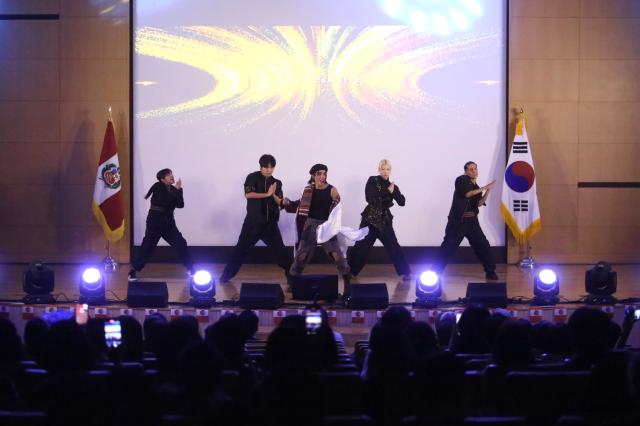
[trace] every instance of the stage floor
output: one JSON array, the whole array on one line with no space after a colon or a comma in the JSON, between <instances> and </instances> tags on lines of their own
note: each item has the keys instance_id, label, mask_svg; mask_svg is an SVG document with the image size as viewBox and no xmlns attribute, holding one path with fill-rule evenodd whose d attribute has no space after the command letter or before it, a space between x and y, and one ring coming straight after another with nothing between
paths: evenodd
<instances>
[{"instance_id":1,"label":"stage floor","mask_svg":"<svg viewBox=\"0 0 640 426\"><path fill-rule=\"evenodd\" d=\"M403 281L396 275L392 265L385 264L367 265L360 275L352 281L354 286L360 283L387 283L391 303L412 303L415 299L415 280ZM242 282L278 283L287 288L282 270L275 265L252 264L243 266L239 273L230 283L217 285L217 301L238 299ZM149 264L138 276L141 281L166 281L168 286L170 303L186 303L189 299L187 274L181 265L171 264ZM443 277L444 295L443 300L454 301L465 296L466 287L468 282L484 282L484 272L479 264L453 264L448 266ZM574 301L585 295L584 282L584 273L593 265L556 265L552 267L559 276L561 301ZM78 287L83 265L55 264L49 267L55 271L55 287L54 294L59 302L75 300L79 297ZM514 265L498 265L497 270L500 280L507 283L508 298L532 297L533 272L529 270L522 270ZM0 299L19 300L24 296L22 288L22 275L27 266L23 264L0 264ZM618 289L615 295L618 299L640 297L640 264L613 265L618 275ZM107 290L107 298L116 301L126 299L128 264L121 264L116 271L108 277ZM338 274L333 264L312 264L306 268L305 273ZM198 267L206 268L217 278L224 266L223 264L199 264ZM415 275L427 269L428 265L411 265ZM292 302L291 293L285 292L286 302ZM339 291L342 292L342 282L340 278Z\"/></svg>"}]
</instances>

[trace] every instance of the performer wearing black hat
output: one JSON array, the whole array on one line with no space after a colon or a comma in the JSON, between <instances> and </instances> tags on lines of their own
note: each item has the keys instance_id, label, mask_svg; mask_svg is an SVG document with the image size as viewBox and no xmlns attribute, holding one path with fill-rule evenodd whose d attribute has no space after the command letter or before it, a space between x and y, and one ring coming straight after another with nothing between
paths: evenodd
<instances>
[{"instance_id":1,"label":"performer wearing black hat","mask_svg":"<svg viewBox=\"0 0 640 426\"><path fill-rule=\"evenodd\" d=\"M444 238L436 257L433 268L434 272L440 274L445 268L450 258L465 237L467 238L476 255L483 265L486 278L490 280L498 280L495 270L496 266L491 251L490 245L481 228L477 217L480 206L484 206L495 180L481 188L477 185L478 169L476 163L469 161L464 166L465 173L457 178L455 182L455 189Z\"/></svg>"},{"instance_id":2,"label":"performer wearing black hat","mask_svg":"<svg viewBox=\"0 0 640 426\"><path fill-rule=\"evenodd\" d=\"M156 175L158 182L154 183L146 194L145 199L152 198L146 222L146 229L138 257L132 261L132 266L128 274L129 281L137 281L136 272L141 271L151 256L161 237L168 242L178 253L189 274L193 271L193 264L188 250L186 241L176 226L174 215L175 208L184 208L183 192L181 178L176 182L171 170L167 168L159 171Z\"/></svg>"},{"instance_id":3,"label":"performer wearing black hat","mask_svg":"<svg viewBox=\"0 0 640 426\"><path fill-rule=\"evenodd\" d=\"M264 154L259 159L260 170L249 174L246 178L244 185L245 198L247 199L247 213L236 245L226 266L219 280L221 282L227 282L236 275L242 264L243 259L251 248L261 239L275 253L278 265L283 268L286 274L291 264L291 259L284 245L278 225L279 216L283 198L282 187L282 182L272 176L277 162L272 155Z\"/></svg>"},{"instance_id":4,"label":"performer wearing black hat","mask_svg":"<svg viewBox=\"0 0 640 426\"><path fill-rule=\"evenodd\" d=\"M369 234L363 239L356 242L349 256L349 261L352 275L357 276L363 268L367 257L377 238L381 241L388 253L394 265L397 274L402 276L406 280L411 279L411 271L396 237L392 222L393 216L390 211L394 201L400 206L405 206L405 198L396 184L390 181L391 165L388 160L384 159L380 161L378 169L379 175L369 177L365 187L365 196L368 204L362 213L360 228L369 227Z\"/></svg>"},{"instance_id":5,"label":"performer wearing black hat","mask_svg":"<svg viewBox=\"0 0 640 426\"><path fill-rule=\"evenodd\" d=\"M301 200L291 201L285 198L285 209L289 212L296 212L296 226L298 238L296 245L295 257L290 269L290 275L298 275L302 273L304 268L313 255L317 244L317 228L329 219L330 214L340 201L340 197L336 188L326 182L328 167L323 164L315 164L309 171L311 176L308 185L304 188ZM323 249L336 263L339 271L345 281L345 289L350 285L350 269L345 255L339 245L337 235L322 244Z\"/></svg>"}]
</instances>

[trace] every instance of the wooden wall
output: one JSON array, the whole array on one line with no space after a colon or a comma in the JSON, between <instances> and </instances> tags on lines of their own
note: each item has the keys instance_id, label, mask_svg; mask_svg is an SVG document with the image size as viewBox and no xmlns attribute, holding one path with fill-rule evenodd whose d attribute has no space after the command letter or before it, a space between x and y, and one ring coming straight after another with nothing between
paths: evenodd
<instances>
[{"instance_id":1,"label":"wooden wall","mask_svg":"<svg viewBox=\"0 0 640 426\"><path fill-rule=\"evenodd\" d=\"M509 104L511 108L511 139L514 131L515 111L522 106L527 114L529 135L535 163L543 229L532 241L535 257L546 262L588 263L603 259L618 262L640 262L640 188L612 188L617 183L640 182L640 0L510 0ZM610 187L598 188L579 187L578 182L610 183ZM518 250L511 240L508 261L517 261Z\"/></svg>"},{"instance_id":2,"label":"wooden wall","mask_svg":"<svg viewBox=\"0 0 640 426\"><path fill-rule=\"evenodd\" d=\"M1 0L0 13L6 16L0 22L0 168L3 178L0 184L0 262L28 262L38 258L51 262L82 262L100 260L105 254L105 242L90 209L97 163L105 131L108 105L112 106L123 179L129 178L129 5L118 0ZM118 259L129 260L129 241L128 237L117 243L113 250ZM129 185L124 185L128 211Z\"/></svg>"},{"instance_id":3,"label":"wooden wall","mask_svg":"<svg viewBox=\"0 0 640 426\"><path fill-rule=\"evenodd\" d=\"M537 174L543 229L532 241L535 256L543 262L590 263L602 259L618 262L640 262L640 188L578 188L578 182L637 183L640 179L640 0L510 0L509 116L512 139L516 108L525 107ZM85 262L104 257L104 239L91 214L90 207L95 170L105 128L107 106L113 107L123 180L129 179L129 5L119 0L1 0L0 14L49 16L49 19L0 19L0 168L3 178L0 183L0 262L27 262L38 258L53 262ZM113 248L117 259L126 262L129 257L129 241L128 236ZM510 240L509 261L517 261L518 249ZM128 211L129 185L124 185Z\"/></svg>"}]
</instances>

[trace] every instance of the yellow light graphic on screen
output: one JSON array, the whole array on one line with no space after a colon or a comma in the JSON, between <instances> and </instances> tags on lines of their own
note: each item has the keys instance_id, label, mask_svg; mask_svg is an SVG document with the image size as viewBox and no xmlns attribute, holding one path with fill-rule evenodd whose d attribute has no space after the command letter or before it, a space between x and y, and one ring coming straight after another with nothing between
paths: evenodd
<instances>
[{"instance_id":1,"label":"yellow light graphic on screen","mask_svg":"<svg viewBox=\"0 0 640 426\"><path fill-rule=\"evenodd\" d=\"M237 113L228 126L239 128L273 113L285 112L298 121L306 120L320 96L332 96L350 119L364 124L366 114L377 114L392 120L400 116L405 108L427 108L434 103L434 97L420 87L420 81L432 71L469 58L481 51L480 47L498 43L497 32L475 33L455 36L437 43L428 35L400 26L377 26L362 28L330 26L317 26L306 29L294 26L229 28L211 27L181 27L171 32L161 29L145 27L136 32L136 54L181 64L203 72L211 78L210 86L199 96L176 104L139 112L138 119L154 118L187 113L191 119L204 119L226 113Z\"/></svg>"}]
</instances>

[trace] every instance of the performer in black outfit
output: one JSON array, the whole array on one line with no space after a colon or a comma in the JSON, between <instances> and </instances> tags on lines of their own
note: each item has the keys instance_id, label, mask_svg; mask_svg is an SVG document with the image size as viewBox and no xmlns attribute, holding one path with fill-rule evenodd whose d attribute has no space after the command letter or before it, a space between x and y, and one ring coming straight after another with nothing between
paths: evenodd
<instances>
[{"instance_id":1,"label":"performer in black outfit","mask_svg":"<svg viewBox=\"0 0 640 426\"><path fill-rule=\"evenodd\" d=\"M350 253L349 260L351 272L354 276L358 275L364 266L369 253L377 238L381 241L393 263L397 274L402 276L406 280L411 279L411 271L396 237L392 222L393 216L390 211L394 201L400 206L405 206L405 198L397 185L389 180L391 165L388 160L384 159L380 161L378 169L380 175L369 177L365 189L365 196L368 204L363 211L360 228L369 227L369 232L365 238L357 242Z\"/></svg>"},{"instance_id":2,"label":"performer in black outfit","mask_svg":"<svg viewBox=\"0 0 640 426\"><path fill-rule=\"evenodd\" d=\"M291 263L291 258L284 245L278 225L279 217L283 199L282 182L272 176L276 163L275 157L266 153L259 158L260 170L247 175L244 185L245 198L247 199L247 213L236 245L226 266L219 280L221 282L227 282L236 275L242 265L242 261L250 249L260 240L273 250L276 256L278 265L287 273Z\"/></svg>"},{"instance_id":3,"label":"performer in black outfit","mask_svg":"<svg viewBox=\"0 0 640 426\"><path fill-rule=\"evenodd\" d=\"M465 237L467 238L476 255L483 265L486 278L490 280L498 280L495 270L496 266L491 251L490 245L481 228L477 217L480 206L484 206L489 194L491 187L495 184L495 180L481 188L477 184L478 171L476 163L469 161L464 166L465 174L458 177L455 182L455 188L444 239L437 254L432 270L439 274L444 270L450 258Z\"/></svg>"},{"instance_id":4,"label":"performer in black outfit","mask_svg":"<svg viewBox=\"0 0 640 426\"><path fill-rule=\"evenodd\" d=\"M146 222L146 230L138 258L132 261L132 266L127 277L131 281L137 280L136 272L141 271L148 261L160 238L168 242L178 253L190 275L193 269L193 264L188 250L186 241L176 226L174 215L174 209L184 207L182 183L179 178L176 183L171 170L167 168L159 171L156 175L158 182L154 183L145 196L145 200L151 197L151 203Z\"/></svg>"}]
</instances>

